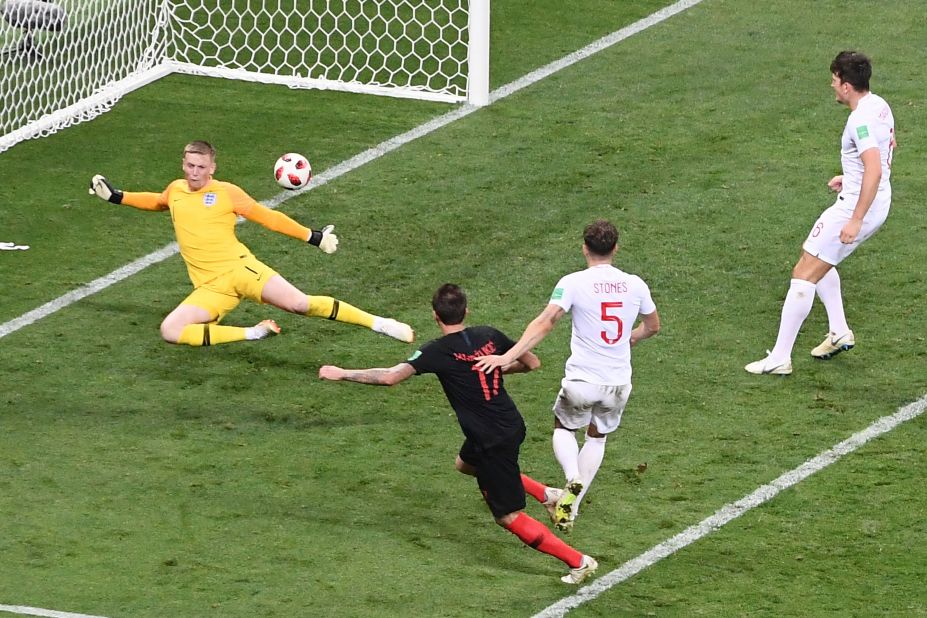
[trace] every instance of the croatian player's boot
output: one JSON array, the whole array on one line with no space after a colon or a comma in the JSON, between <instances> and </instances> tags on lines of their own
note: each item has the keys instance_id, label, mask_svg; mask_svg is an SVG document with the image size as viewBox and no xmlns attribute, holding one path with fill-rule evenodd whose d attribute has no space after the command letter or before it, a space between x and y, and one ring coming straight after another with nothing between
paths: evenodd
<instances>
[{"instance_id":1,"label":"croatian player's boot","mask_svg":"<svg viewBox=\"0 0 927 618\"><path fill-rule=\"evenodd\" d=\"M575 517L575 503L578 496L582 491L583 487L582 481L575 479L567 484L562 493L555 506L554 521L557 528L563 531L568 531L572 529L573 524Z\"/></svg>"},{"instance_id":2,"label":"croatian player's boot","mask_svg":"<svg viewBox=\"0 0 927 618\"><path fill-rule=\"evenodd\" d=\"M578 567L570 570L568 574L561 577L562 582L570 584L579 584L592 575L597 570L598 564L595 559L587 555L583 555L581 565Z\"/></svg>"},{"instance_id":3,"label":"croatian player's boot","mask_svg":"<svg viewBox=\"0 0 927 618\"><path fill-rule=\"evenodd\" d=\"M545 490L545 499L542 504L548 512L552 522L556 524L557 520L557 504L564 493L563 489L547 487Z\"/></svg>"},{"instance_id":4,"label":"croatian player's boot","mask_svg":"<svg viewBox=\"0 0 927 618\"><path fill-rule=\"evenodd\" d=\"M381 318L377 317L374 326L375 331L406 343L412 343L414 340L414 331L409 325L390 318Z\"/></svg>"},{"instance_id":5,"label":"croatian player's boot","mask_svg":"<svg viewBox=\"0 0 927 618\"><path fill-rule=\"evenodd\" d=\"M246 329L246 338L249 340L258 340L277 335L282 331L273 319L266 319L254 326Z\"/></svg>"},{"instance_id":6,"label":"croatian player's boot","mask_svg":"<svg viewBox=\"0 0 927 618\"><path fill-rule=\"evenodd\" d=\"M771 375L788 375L792 373L792 364L790 359L784 362L770 362L769 356L760 360L748 364L743 368L751 374L762 375L766 374Z\"/></svg>"},{"instance_id":7,"label":"croatian player's boot","mask_svg":"<svg viewBox=\"0 0 927 618\"><path fill-rule=\"evenodd\" d=\"M832 331L827 335L823 342L811 351L811 355L815 358L822 360L828 360L841 352L852 349L855 345L855 338L852 331L848 331L838 338Z\"/></svg>"}]
</instances>

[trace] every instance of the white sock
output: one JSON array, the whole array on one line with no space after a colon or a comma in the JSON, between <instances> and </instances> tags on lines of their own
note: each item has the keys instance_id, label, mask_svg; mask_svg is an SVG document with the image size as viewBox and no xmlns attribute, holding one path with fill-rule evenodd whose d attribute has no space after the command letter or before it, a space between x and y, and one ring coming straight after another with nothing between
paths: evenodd
<instances>
[{"instance_id":1,"label":"white sock","mask_svg":"<svg viewBox=\"0 0 927 618\"><path fill-rule=\"evenodd\" d=\"M598 471L604 458L605 448L607 436L599 437L591 437L587 434L583 445L578 455L578 462L580 477L584 483L583 488L576 501L577 506L581 502Z\"/></svg>"},{"instance_id":2,"label":"white sock","mask_svg":"<svg viewBox=\"0 0 927 618\"><path fill-rule=\"evenodd\" d=\"M841 290L841 281L836 268L831 268L828 272L816 285L816 291L826 310L829 323L829 331L839 337L850 330L846 319Z\"/></svg>"},{"instance_id":3,"label":"white sock","mask_svg":"<svg viewBox=\"0 0 927 618\"><path fill-rule=\"evenodd\" d=\"M575 436L574 432L563 428L555 428L552 437L553 450L556 458L563 470L567 481L570 481L580 477L578 461L579 446Z\"/></svg>"},{"instance_id":4,"label":"white sock","mask_svg":"<svg viewBox=\"0 0 927 618\"><path fill-rule=\"evenodd\" d=\"M280 330L273 330L276 325L272 320L265 320L254 326L245 328L245 336L246 340L260 340L276 334Z\"/></svg>"},{"instance_id":5,"label":"white sock","mask_svg":"<svg viewBox=\"0 0 927 618\"><path fill-rule=\"evenodd\" d=\"M772 363L783 363L789 361L794 344L801 326L809 314L814 300L816 285L810 282L800 279L792 279L790 287L782 307L780 326L775 346L768 357Z\"/></svg>"}]
</instances>

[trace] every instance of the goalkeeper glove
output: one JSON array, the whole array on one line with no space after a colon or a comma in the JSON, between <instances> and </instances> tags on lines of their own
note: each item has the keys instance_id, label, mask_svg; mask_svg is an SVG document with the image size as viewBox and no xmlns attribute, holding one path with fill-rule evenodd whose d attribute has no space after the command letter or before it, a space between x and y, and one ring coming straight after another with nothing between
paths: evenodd
<instances>
[{"instance_id":1,"label":"goalkeeper glove","mask_svg":"<svg viewBox=\"0 0 927 618\"><path fill-rule=\"evenodd\" d=\"M96 195L101 198L115 204L121 204L123 197L123 192L115 188L104 176L97 174L92 179L90 183L89 194Z\"/></svg>"},{"instance_id":2,"label":"goalkeeper glove","mask_svg":"<svg viewBox=\"0 0 927 618\"><path fill-rule=\"evenodd\" d=\"M321 231L317 230L312 231L307 241L310 245L318 246L324 252L328 254L334 253L337 249L338 245L338 238L333 232L334 225L326 225Z\"/></svg>"}]
</instances>

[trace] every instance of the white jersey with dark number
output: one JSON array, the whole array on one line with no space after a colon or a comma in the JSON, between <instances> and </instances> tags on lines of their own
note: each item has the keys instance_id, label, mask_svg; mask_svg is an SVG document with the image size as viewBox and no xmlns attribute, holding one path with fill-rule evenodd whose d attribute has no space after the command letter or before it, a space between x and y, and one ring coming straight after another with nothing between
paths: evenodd
<instances>
[{"instance_id":1,"label":"white jersey with dark number","mask_svg":"<svg viewBox=\"0 0 927 618\"><path fill-rule=\"evenodd\" d=\"M891 194L890 175L893 150L896 144L893 113L885 100L876 94L870 93L860 99L856 109L850 113L841 140L841 162L843 174L843 183L841 195L847 198L848 207L854 207L860 192L864 168L860 155L865 151L872 148L879 148L882 172L876 201L882 204L890 203Z\"/></svg>"},{"instance_id":2,"label":"white jersey with dark number","mask_svg":"<svg viewBox=\"0 0 927 618\"><path fill-rule=\"evenodd\" d=\"M657 310L647 285L639 276L626 273L607 263L566 275L557 283L549 302L572 314L571 354L566 364L564 377L568 380L579 380L603 386L631 384L631 364L630 335L639 314L649 314Z\"/></svg>"}]
</instances>

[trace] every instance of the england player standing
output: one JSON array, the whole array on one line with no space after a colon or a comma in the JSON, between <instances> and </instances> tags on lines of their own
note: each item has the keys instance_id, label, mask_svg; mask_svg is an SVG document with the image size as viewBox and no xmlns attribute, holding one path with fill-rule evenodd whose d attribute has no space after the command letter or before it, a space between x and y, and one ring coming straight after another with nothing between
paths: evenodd
<instances>
[{"instance_id":1,"label":"england player standing","mask_svg":"<svg viewBox=\"0 0 927 618\"><path fill-rule=\"evenodd\" d=\"M838 193L837 200L817 220L804 243L802 253L792 272L791 284L783 304L778 335L775 346L764 359L747 364L745 368L749 373L785 375L792 373L791 353L801 325L809 315L816 292L824 305L828 316L829 332L823 342L810 352L814 358L826 360L855 346L855 338L846 321L837 266L880 228L888 216L891 200L890 170L896 141L892 111L884 99L868 90L872 70L869 58L856 51L843 51L831 62L832 85L837 101L851 109L841 140L841 156L842 174L829 180L828 187Z\"/></svg>"},{"instance_id":2,"label":"england player standing","mask_svg":"<svg viewBox=\"0 0 927 618\"><path fill-rule=\"evenodd\" d=\"M559 393L553 407L554 415L553 449L568 481L565 490L557 505L555 516L557 527L565 530L571 528L580 503L603 461L607 436L618 427L631 391L631 346L658 333L660 329L660 319L648 286L640 277L622 271L612 265L617 248L618 231L612 223L599 219L584 229L582 249L588 268L562 277L555 287L547 306L526 328L518 342L505 354L483 356L475 367L488 372L508 364L538 344L567 312L572 312L571 355L567 361ZM585 440L581 449L574 432L586 427Z\"/></svg>"}]
</instances>

